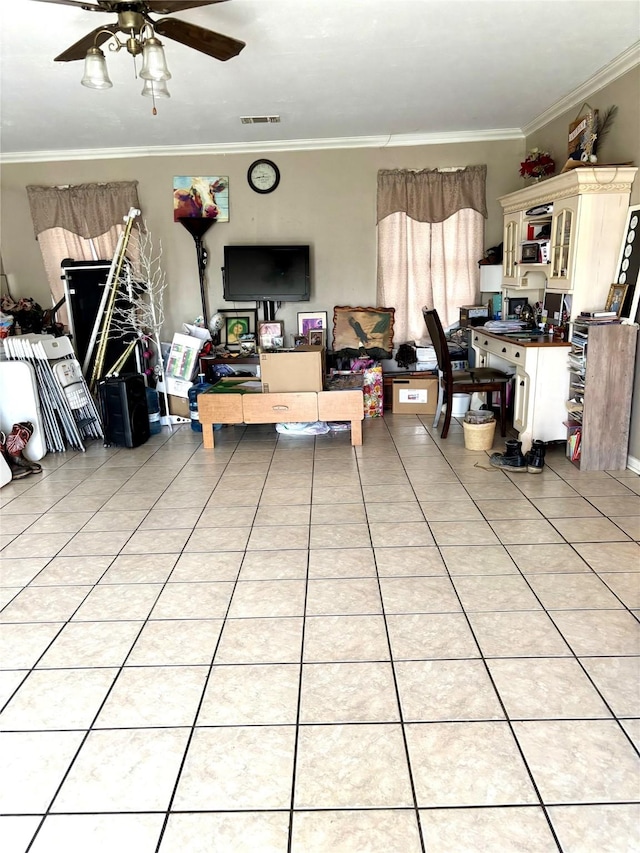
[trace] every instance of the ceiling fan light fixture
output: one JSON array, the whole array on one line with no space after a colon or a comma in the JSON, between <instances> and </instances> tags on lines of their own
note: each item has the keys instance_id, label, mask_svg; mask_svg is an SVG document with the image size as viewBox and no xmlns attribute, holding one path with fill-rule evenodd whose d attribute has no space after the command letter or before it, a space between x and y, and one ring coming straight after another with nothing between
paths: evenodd
<instances>
[{"instance_id":1,"label":"ceiling fan light fixture","mask_svg":"<svg viewBox=\"0 0 640 853\"><path fill-rule=\"evenodd\" d=\"M81 82L83 86L94 89L105 89L112 88L113 84L109 77L104 53L98 47L94 46L88 49L85 59L84 73Z\"/></svg>"},{"instance_id":2,"label":"ceiling fan light fixture","mask_svg":"<svg viewBox=\"0 0 640 853\"><path fill-rule=\"evenodd\" d=\"M171 97L165 81L159 81L145 80L141 94L146 97L161 98L169 98Z\"/></svg>"},{"instance_id":3,"label":"ceiling fan light fixture","mask_svg":"<svg viewBox=\"0 0 640 853\"><path fill-rule=\"evenodd\" d=\"M165 81L171 78L171 74L167 66L162 43L154 36L145 40L143 51L143 65L139 75L142 79L157 82Z\"/></svg>"}]
</instances>

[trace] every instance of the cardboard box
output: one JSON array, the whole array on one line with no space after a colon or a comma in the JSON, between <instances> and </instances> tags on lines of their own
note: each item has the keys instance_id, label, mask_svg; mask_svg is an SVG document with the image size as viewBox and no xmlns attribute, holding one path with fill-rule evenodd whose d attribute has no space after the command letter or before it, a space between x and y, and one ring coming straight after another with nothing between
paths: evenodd
<instances>
[{"instance_id":1,"label":"cardboard box","mask_svg":"<svg viewBox=\"0 0 640 853\"><path fill-rule=\"evenodd\" d=\"M392 382L392 414L435 414L438 396L438 379L407 378L394 378Z\"/></svg>"},{"instance_id":2,"label":"cardboard box","mask_svg":"<svg viewBox=\"0 0 640 853\"><path fill-rule=\"evenodd\" d=\"M169 414L185 418L190 419L189 402L187 398L172 395L168 394L169 408Z\"/></svg>"},{"instance_id":3,"label":"cardboard box","mask_svg":"<svg viewBox=\"0 0 640 853\"><path fill-rule=\"evenodd\" d=\"M260 368L263 392L274 393L322 391L324 376L324 348L319 346L302 345L292 350L285 350L274 352L260 352Z\"/></svg>"}]
</instances>

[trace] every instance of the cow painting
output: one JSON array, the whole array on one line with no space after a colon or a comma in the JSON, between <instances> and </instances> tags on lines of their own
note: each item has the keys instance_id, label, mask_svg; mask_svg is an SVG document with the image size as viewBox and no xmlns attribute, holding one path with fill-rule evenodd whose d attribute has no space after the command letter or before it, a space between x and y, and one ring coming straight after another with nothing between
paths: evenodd
<instances>
[{"instance_id":1,"label":"cow painting","mask_svg":"<svg viewBox=\"0 0 640 853\"><path fill-rule=\"evenodd\" d=\"M219 177L175 177L174 182L174 222L184 218L204 218L215 219L219 221L228 221L228 179Z\"/></svg>"}]
</instances>

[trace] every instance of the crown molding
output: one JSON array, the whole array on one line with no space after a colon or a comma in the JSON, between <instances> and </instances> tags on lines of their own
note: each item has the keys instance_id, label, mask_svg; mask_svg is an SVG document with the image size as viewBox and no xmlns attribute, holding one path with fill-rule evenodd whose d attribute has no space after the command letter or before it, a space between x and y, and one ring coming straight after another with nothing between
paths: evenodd
<instances>
[{"instance_id":1,"label":"crown molding","mask_svg":"<svg viewBox=\"0 0 640 853\"><path fill-rule=\"evenodd\" d=\"M587 98L640 64L640 39L610 63L601 69L589 79L554 104L523 127L524 136L528 136L562 115L575 106L578 102L582 103Z\"/></svg>"},{"instance_id":2,"label":"crown molding","mask_svg":"<svg viewBox=\"0 0 640 853\"><path fill-rule=\"evenodd\" d=\"M295 151L401 147L481 142L524 138L522 131L516 128L505 129L425 134L396 134L377 136L297 140L264 141L249 143L236 143L125 148L34 151L0 154L0 164L4 164L111 159L132 159L144 157L193 156L212 156L216 155L268 153Z\"/></svg>"}]
</instances>

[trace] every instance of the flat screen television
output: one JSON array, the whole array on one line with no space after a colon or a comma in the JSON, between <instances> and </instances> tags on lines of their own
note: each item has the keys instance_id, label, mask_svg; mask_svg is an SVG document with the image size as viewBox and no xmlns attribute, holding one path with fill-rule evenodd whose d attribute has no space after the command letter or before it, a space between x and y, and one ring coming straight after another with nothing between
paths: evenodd
<instances>
[{"instance_id":1,"label":"flat screen television","mask_svg":"<svg viewBox=\"0 0 640 853\"><path fill-rule=\"evenodd\" d=\"M281 246L253 245L230 245L224 247L223 295L226 301L240 302L247 301L296 302L310 300L310 251L308 245Z\"/></svg>"}]
</instances>

